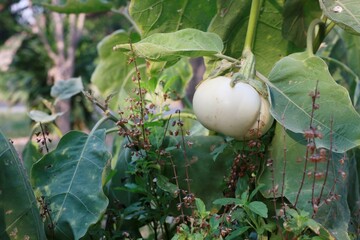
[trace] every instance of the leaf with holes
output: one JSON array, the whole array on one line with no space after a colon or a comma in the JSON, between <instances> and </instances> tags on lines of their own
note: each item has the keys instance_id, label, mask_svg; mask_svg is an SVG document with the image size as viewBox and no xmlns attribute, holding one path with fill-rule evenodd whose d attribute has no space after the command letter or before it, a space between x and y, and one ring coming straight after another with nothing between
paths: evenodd
<instances>
[{"instance_id":1,"label":"leaf with holes","mask_svg":"<svg viewBox=\"0 0 360 240\"><path fill-rule=\"evenodd\" d=\"M113 4L106 0L67 0L65 4L42 4L50 10L53 11L61 13L90 13L97 12L108 11L111 9L112 5Z\"/></svg>"},{"instance_id":2,"label":"leaf with holes","mask_svg":"<svg viewBox=\"0 0 360 240\"><path fill-rule=\"evenodd\" d=\"M45 235L43 223L37 206L37 201L35 197L26 172L18 155L12 144L4 136L0 131L0 239L45 239Z\"/></svg>"},{"instance_id":3,"label":"leaf with holes","mask_svg":"<svg viewBox=\"0 0 360 240\"><path fill-rule=\"evenodd\" d=\"M37 162L33 166L31 174L32 181L38 195L44 196L45 201L48 203L51 210L51 218L55 227L54 232L56 239L80 239L86 233L89 226L96 223L100 218L104 212L108 204L108 199L104 194L102 188L102 173L107 162L111 157L105 144L105 130L101 129L91 133L88 135L82 132L72 131L63 136L55 150L47 154ZM50 229L49 232L49 236L53 236Z\"/></svg>"},{"instance_id":4,"label":"leaf with holes","mask_svg":"<svg viewBox=\"0 0 360 240\"><path fill-rule=\"evenodd\" d=\"M119 44L113 48L125 51L129 51L133 50L135 54L139 57L145 58L152 61L176 61L182 57L191 57L210 56L219 53L223 50L223 42L217 34L213 33L205 32L195 29L185 29L174 32L168 33L156 33L141 40L141 41L134 43L130 47L130 44Z\"/></svg>"},{"instance_id":5,"label":"leaf with holes","mask_svg":"<svg viewBox=\"0 0 360 240\"><path fill-rule=\"evenodd\" d=\"M325 15L335 22L339 24L343 28L351 33L360 34L360 9L358 1L350 0L320 0L320 5Z\"/></svg>"},{"instance_id":6,"label":"leaf with holes","mask_svg":"<svg viewBox=\"0 0 360 240\"><path fill-rule=\"evenodd\" d=\"M344 152L356 146L360 145L360 116L355 110L351 102L348 91L343 87L337 84L329 73L326 63L318 57L314 56L309 56L307 52L291 54L277 62L270 74L268 85L271 101L271 113L277 121L285 126L285 128L293 132L302 134L310 128L310 123L312 120L312 126L322 133L323 137L315 140L318 148L323 147L338 152ZM320 93L320 97L315 100L319 107L314 113L313 119L311 119L312 105L312 97L308 95L315 90L318 81L317 89ZM332 141L330 137L332 131Z\"/></svg>"}]
</instances>

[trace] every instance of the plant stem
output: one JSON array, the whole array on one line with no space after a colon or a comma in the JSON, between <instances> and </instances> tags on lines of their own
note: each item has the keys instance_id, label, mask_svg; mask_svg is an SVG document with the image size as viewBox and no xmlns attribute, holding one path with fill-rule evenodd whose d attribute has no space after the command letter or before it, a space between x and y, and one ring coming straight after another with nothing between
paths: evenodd
<instances>
[{"instance_id":1,"label":"plant stem","mask_svg":"<svg viewBox=\"0 0 360 240\"><path fill-rule=\"evenodd\" d=\"M318 200L320 202L322 197L325 186L327 181L329 170L330 162L333 162L332 157L333 133L333 116L330 121L330 141L329 158L327 160L325 176L323 184L319 195Z\"/></svg>"},{"instance_id":2,"label":"plant stem","mask_svg":"<svg viewBox=\"0 0 360 240\"><path fill-rule=\"evenodd\" d=\"M143 122L145 119L145 110L143 93L141 85L141 74L138 68L137 62L136 61L136 57L135 53L133 49L132 43L130 41L130 47L133 57L133 61L136 72L136 80L138 87L139 94L140 100L140 112L141 118L139 123L142 130L142 135L144 143L146 143L146 140L145 127L143 123Z\"/></svg>"},{"instance_id":3,"label":"plant stem","mask_svg":"<svg viewBox=\"0 0 360 240\"><path fill-rule=\"evenodd\" d=\"M240 63L241 62L237 59L220 53L213 55L218 58L228 60L230 62L236 63Z\"/></svg>"},{"instance_id":4,"label":"plant stem","mask_svg":"<svg viewBox=\"0 0 360 240\"><path fill-rule=\"evenodd\" d=\"M90 135L92 135L100 126L102 124L106 121L112 118L110 117L112 116L105 116L101 118L94 126L89 134Z\"/></svg>"},{"instance_id":5,"label":"plant stem","mask_svg":"<svg viewBox=\"0 0 360 240\"><path fill-rule=\"evenodd\" d=\"M161 118L164 120L172 119L173 118L177 117L190 119L195 120L197 120L197 118L194 114L190 113L179 112L177 115L177 116L172 115L174 114L167 115Z\"/></svg>"},{"instance_id":6,"label":"plant stem","mask_svg":"<svg viewBox=\"0 0 360 240\"><path fill-rule=\"evenodd\" d=\"M260 10L261 0L252 0L252 4L251 7L249 20L244 47L243 52L250 51L252 51L254 41L255 37L256 29L257 22Z\"/></svg>"},{"instance_id":7,"label":"plant stem","mask_svg":"<svg viewBox=\"0 0 360 240\"><path fill-rule=\"evenodd\" d=\"M312 21L308 28L307 35L307 47L306 47L308 55L310 56L314 56L314 42L315 38L314 37L316 24L317 25L319 26L319 30L318 37L320 38L317 42L321 42L320 41L321 38L321 41L325 35L325 24L320 19L316 19ZM321 43L319 43L317 44L319 45Z\"/></svg>"},{"instance_id":8,"label":"plant stem","mask_svg":"<svg viewBox=\"0 0 360 240\"><path fill-rule=\"evenodd\" d=\"M283 145L284 143L283 149L284 153L283 154L283 165L282 180L281 197L281 201L282 207L284 211L284 214L286 214L285 202L284 198L285 184L286 171L287 159L287 154L286 137L286 131L285 127L284 127L283 128ZM283 123L281 123L285 126L284 121L284 115L282 118Z\"/></svg>"},{"instance_id":9,"label":"plant stem","mask_svg":"<svg viewBox=\"0 0 360 240\"><path fill-rule=\"evenodd\" d=\"M296 208L298 202L302 189L302 188L304 184L306 173L308 160L309 158L309 152L308 148L306 148L305 159L304 165L303 172L300 184L296 197L295 201L293 205L294 208ZM308 145L310 142L310 140L308 140L307 143Z\"/></svg>"},{"instance_id":10,"label":"plant stem","mask_svg":"<svg viewBox=\"0 0 360 240\"><path fill-rule=\"evenodd\" d=\"M326 27L325 31L324 36L327 36L332 29L336 26L336 23L335 22L330 20L329 24ZM314 49L318 49L321 43L320 37L318 34L315 38L314 43L313 42ZM328 19L326 16L321 18L324 23L326 23Z\"/></svg>"}]
</instances>

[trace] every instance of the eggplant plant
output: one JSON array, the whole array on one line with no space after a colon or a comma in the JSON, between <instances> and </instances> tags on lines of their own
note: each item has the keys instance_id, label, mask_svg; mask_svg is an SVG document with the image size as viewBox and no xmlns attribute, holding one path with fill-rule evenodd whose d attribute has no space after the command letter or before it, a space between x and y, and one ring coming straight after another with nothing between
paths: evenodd
<instances>
[{"instance_id":1,"label":"eggplant plant","mask_svg":"<svg viewBox=\"0 0 360 240\"><path fill-rule=\"evenodd\" d=\"M90 86L83 86L80 78L66 80L54 86L52 91L55 101L68 99L81 91L102 115L89 133L71 131L62 136L52 122L60 115L48 104L51 114L33 110L29 115L34 122L34 130L20 160L6 137L0 134L0 239L251 239L357 239L360 235L359 174L358 150L360 143L359 87L360 27L360 6L355 1L345 0L294 1L282 0L225 1L185 0L172 1L136 0L115 2L94 0L83 1L69 0L62 4L43 3L42 7L65 14L90 13L106 11L123 16L130 26L107 35L98 45L97 67L92 75ZM200 82L192 81L193 69L188 61L194 58L203 58L205 71ZM190 86L197 85L192 93Z\"/></svg>"}]
</instances>

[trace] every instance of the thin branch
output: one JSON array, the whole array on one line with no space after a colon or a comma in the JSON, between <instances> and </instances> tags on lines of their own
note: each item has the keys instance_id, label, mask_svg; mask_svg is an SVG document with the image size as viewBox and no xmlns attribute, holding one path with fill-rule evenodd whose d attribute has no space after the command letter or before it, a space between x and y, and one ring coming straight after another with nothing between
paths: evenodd
<instances>
[{"instance_id":1,"label":"thin branch","mask_svg":"<svg viewBox=\"0 0 360 240\"><path fill-rule=\"evenodd\" d=\"M329 157L327 159L326 169L325 176L318 199L319 201L320 202L323 195L324 189L327 182L327 178L328 178L330 162L333 162L332 157L333 139L333 117L331 117L330 122L330 127L331 131L330 132L330 142Z\"/></svg>"}]
</instances>

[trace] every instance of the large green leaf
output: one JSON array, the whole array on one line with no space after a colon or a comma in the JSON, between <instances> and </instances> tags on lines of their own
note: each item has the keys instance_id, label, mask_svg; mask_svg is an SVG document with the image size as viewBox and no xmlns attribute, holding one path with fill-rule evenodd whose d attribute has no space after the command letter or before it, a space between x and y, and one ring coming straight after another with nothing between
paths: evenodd
<instances>
[{"instance_id":1,"label":"large green leaf","mask_svg":"<svg viewBox=\"0 0 360 240\"><path fill-rule=\"evenodd\" d=\"M53 11L61 13L90 13L97 12L108 11L111 9L112 5L113 4L106 0L67 0L65 4L42 4L50 10Z\"/></svg>"},{"instance_id":2,"label":"large green leaf","mask_svg":"<svg viewBox=\"0 0 360 240\"><path fill-rule=\"evenodd\" d=\"M37 201L35 197L29 181L28 176L14 148L7 138L5 138L0 131L0 238L5 240L10 239L36 239L41 240L45 239L45 235L43 223L37 205Z\"/></svg>"},{"instance_id":3,"label":"large green leaf","mask_svg":"<svg viewBox=\"0 0 360 240\"><path fill-rule=\"evenodd\" d=\"M106 163L111 157L105 144L105 129L90 132L90 135L80 132L72 131L63 136L55 150L46 155L33 165L31 176L34 187L35 186L37 194L44 196L45 201L48 202L51 210L51 218L54 224L54 231L56 239L78 239L85 235L89 226L96 223L100 218L104 212L108 204L108 199L104 194L102 188L102 173ZM53 235L50 230L49 236Z\"/></svg>"},{"instance_id":4,"label":"large green leaf","mask_svg":"<svg viewBox=\"0 0 360 240\"><path fill-rule=\"evenodd\" d=\"M101 94L106 97L112 94L116 96L110 105L115 110L121 102L126 98L135 86L131 80L131 79L135 74L135 69L133 65L128 64L128 57L124 53L117 51L113 51L113 47L117 44L122 43L128 43L130 39L138 42L139 38L138 34L132 33L128 33L122 30L119 30L106 37L98 44L97 48L99 56L99 61L94 72L91 77L91 82L99 89ZM142 64L145 62L141 59L137 59L137 62L140 69L146 67Z\"/></svg>"},{"instance_id":5,"label":"large green leaf","mask_svg":"<svg viewBox=\"0 0 360 240\"><path fill-rule=\"evenodd\" d=\"M360 34L360 7L358 1L350 0L320 0L320 5L325 15L338 24L346 30L352 33Z\"/></svg>"},{"instance_id":6,"label":"large green leaf","mask_svg":"<svg viewBox=\"0 0 360 240\"><path fill-rule=\"evenodd\" d=\"M274 136L266 159L273 159L273 167L266 166L263 173L259 177L259 183L264 183L265 187L261 189L262 194L267 198L273 198L273 190L276 189L275 193L276 197L280 197L283 186L284 188L284 196L294 205L302 179L304 171L306 173L299 199L296 207L311 214L313 213L312 204L312 189L314 181L315 164L309 161L305 170L304 166L306 155L306 140L302 137L296 138L284 131L283 126L277 124ZM349 219L349 209L347 203L347 187L348 181L345 176L348 176L348 164L343 164L340 160L344 158L344 154L334 153L327 153L327 158L330 162L327 180L325 185L317 214L315 220L322 224L332 232L339 239L348 239L347 234L347 230ZM324 182L325 174L315 180L314 189L314 197L319 197L320 192ZM327 162L322 162L317 164L317 168L316 172L326 174ZM325 199L328 199L333 193L341 197L337 200L333 200L325 204ZM284 162L286 159L285 180L283 184ZM339 174L344 171L344 175Z\"/></svg>"},{"instance_id":7,"label":"large green leaf","mask_svg":"<svg viewBox=\"0 0 360 240\"><path fill-rule=\"evenodd\" d=\"M303 48L306 47L306 35L308 27L313 19L321 17L322 12L319 5L319 1L295 0L286 0L284 6L284 10L283 14L284 18L283 22L282 31L284 38L293 42L298 46Z\"/></svg>"},{"instance_id":8,"label":"large green leaf","mask_svg":"<svg viewBox=\"0 0 360 240\"><path fill-rule=\"evenodd\" d=\"M266 76L269 73L275 63L288 54L298 50L293 44L284 39L282 35L283 15L283 0L275 0L273 1L263 1L263 6L259 18L256 31L255 43L253 51L256 58L256 69ZM243 1L219 1L217 14L209 27L209 31L216 33L222 38L225 46L225 50L224 54L236 58L240 58L242 54L249 17L251 1L241 0Z\"/></svg>"},{"instance_id":9,"label":"large green leaf","mask_svg":"<svg viewBox=\"0 0 360 240\"><path fill-rule=\"evenodd\" d=\"M120 44L115 46L115 48L127 51L133 50L136 55L143 58L154 61L175 61L183 57L191 57L210 56L222 52L223 48L223 44L222 41L217 34L205 32L196 29L192 29L183 29L175 32L167 33L156 33L141 40L141 41L134 43L130 47L130 44Z\"/></svg>"},{"instance_id":10,"label":"large green leaf","mask_svg":"<svg viewBox=\"0 0 360 240\"><path fill-rule=\"evenodd\" d=\"M312 105L312 97L308 95L314 91L318 81L318 89L321 93L316 102L320 107L314 114L312 127L317 128L324 136L320 139L316 139L316 143L318 147L331 148L336 152L344 152L360 144L360 116L355 110L352 104L347 90L335 82L329 72L326 64L321 58L314 56L310 56L307 52L291 54L279 61L274 67L269 76L269 80L268 85L270 93L272 114L276 120L285 126L289 130L296 133L303 133L310 128ZM332 131L332 140L329 136Z\"/></svg>"},{"instance_id":11,"label":"large green leaf","mask_svg":"<svg viewBox=\"0 0 360 240\"><path fill-rule=\"evenodd\" d=\"M211 1L197 0L179 0L175 1L171 0L157 1L159 0L132 0L129 9L130 14L138 26L143 37L151 35L154 33L160 33L173 32L181 29L190 28L196 28L205 32L216 11L216 2L212 0Z\"/></svg>"}]
</instances>

